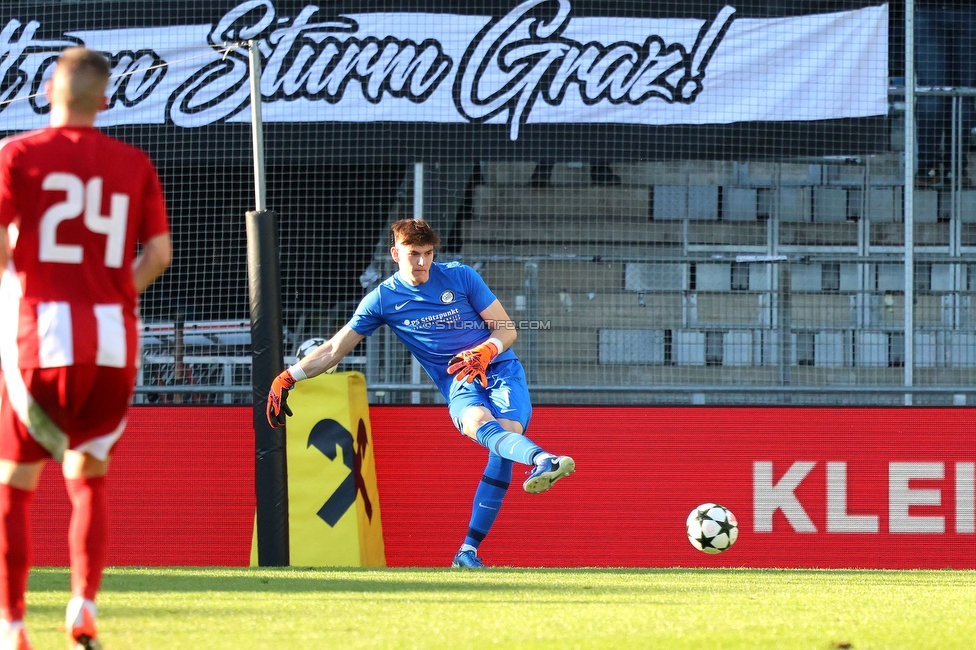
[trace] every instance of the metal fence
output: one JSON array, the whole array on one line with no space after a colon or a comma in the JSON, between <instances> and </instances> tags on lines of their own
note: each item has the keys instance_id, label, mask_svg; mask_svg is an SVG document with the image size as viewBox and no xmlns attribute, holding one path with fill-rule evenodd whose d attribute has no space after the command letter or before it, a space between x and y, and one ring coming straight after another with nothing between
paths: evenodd
<instances>
[{"instance_id":1,"label":"metal fence","mask_svg":"<svg viewBox=\"0 0 976 650\"><path fill-rule=\"evenodd\" d=\"M976 385L976 323L973 312L976 234L976 192L957 184L913 189L914 210L906 210L903 132L892 132L892 151L876 155L769 161L687 161L609 164L613 183L594 183L589 163L556 163L545 180L533 176L537 163L482 163L474 170L448 165L416 165L405 177L401 195L388 217L423 216L448 235L441 259L458 259L477 268L520 326L516 349L526 367L537 403L666 404L966 404ZM249 400L246 346L221 358L231 339L213 333L209 345L185 335L183 364L200 393L159 393L159 386L172 386L175 375L165 355L149 344L142 399L233 402ZM342 368L364 371L374 403L425 403L442 401L425 375L387 330L381 330L345 361ZM285 334L290 350L310 336L330 336L356 304L349 300L320 313L313 304L288 320L299 325ZM364 291L394 271L379 231L375 255L362 276ZM906 291L906 219L911 219L914 244L912 283ZM242 386L240 392L218 392L203 385ZM245 343L248 324L240 322L234 343ZM898 126L901 107L893 101L892 125ZM185 332L202 332L207 323L189 323Z\"/></svg>"},{"instance_id":2,"label":"metal fence","mask_svg":"<svg viewBox=\"0 0 976 650\"><path fill-rule=\"evenodd\" d=\"M44 124L42 81L58 50L80 41L111 54L115 76L104 128L147 149L160 170L170 210L177 256L173 267L144 297L145 347L138 403L247 403L251 398L244 213L259 200L280 215L285 350L313 337L328 337L346 321L363 293L394 271L386 245L388 223L404 216L425 217L443 237L440 260L457 259L476 267L520 326L515 350L524 362L536 404L964 404L976 394L976 256L976 194L963 170L971 158L972 84L922 85L915 81L913 3L872 6L864 2L745 2L735 8L716 3L641 2L569 3L336 2L324 8L293 0L213 3L63 2L7 2L0 11L0 44L8 53L0 86L0 132L11 133ZM345 360L340 369L364 371L373 403L429 403L442 399L404 348L382 329ZM916 179L918 101L947 97L944 133L938 143L947 161L936 177ZM524 66L552 53L552 67L499 90L507 99L477 94L486 74L507 80L503 50ZM255 170L247 81L255 46L266 64L257 83L266 167ZM655 76L638 103L628 84L655 65L654 52L680 58L681 77ZM866 84L886 90L888 108L845 115ZM776 76L794 99L775 118L762 118ZM743 98L709 105L714 87ZM752 62L749 52L770 45L780 48ZM837 103L833 113L816 104L823 95ZM368 57L382 45L387 68ZM509 45L493 49L483 44L490 35Z\"/></svg>"}]
</instances>

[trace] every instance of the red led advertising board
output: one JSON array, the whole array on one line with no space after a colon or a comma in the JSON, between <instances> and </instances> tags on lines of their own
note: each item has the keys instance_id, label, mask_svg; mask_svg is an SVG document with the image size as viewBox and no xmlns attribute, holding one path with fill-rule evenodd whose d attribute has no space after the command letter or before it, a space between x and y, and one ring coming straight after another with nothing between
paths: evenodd
<instances>
[{"instance_id":1,"label":"red led advertising board","mask_svg":"<svg viewBox=\"0 0 976 650\"><path fill-rule=\"evenodd\" d=\"M972 408L889 408L537 407L527 434L547 451L574 456L578 470L546 493L531 496L520 489L526 468L517 464L503 509L479 552L488 564L533 567L610 567L735 566L751 567L976 568L974 521L974 468L976 453ZM113 526L109 562L115 565L247 565L254 517L252 412L240 407L133 407L129 427L115 454L110 480ZM488 452L453 429L444 406L375 406L370 409L387 565L392 566L447 566L466 532L474 493ZM34 502L33 522L36 564L66 564L67 501L52 463ZM685 534L685 518L694 507L705 502L723 503L738 516L739 541L726 553L709 556L692 548Z\"/></svg>"}]
</instances>

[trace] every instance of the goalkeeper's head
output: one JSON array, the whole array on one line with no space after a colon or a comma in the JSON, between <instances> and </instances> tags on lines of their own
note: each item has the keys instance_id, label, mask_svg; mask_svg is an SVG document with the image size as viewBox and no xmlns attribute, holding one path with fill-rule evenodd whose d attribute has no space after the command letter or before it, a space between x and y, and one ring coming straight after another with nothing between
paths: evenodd
<instances>
[{"instance_id":1,"label":"goalkeeper's head","mask_svg":"<svg viewBox=\"0 0 976 650\"><path fill-rule=\"evenodd\" d=\"M400 278L411 285L417 286L429 280L429 271L433 258L434 250L440 245L440 238L429 225L421 219L403 219L391 224L391 256L398 265Z\"/></svg>"},{"instance_id":2,"label":"goalkeeper's head","mask_svg":"<svg viewBox=\"0 0 976 650\"><path fill-rule=\"evenodd\" d=\"M413 246L432 246L435 250L440 244L440 238L428 223L422 219L405 218L394 222L391 226L391 246L402 244Z\"/></svg>"}]
</instances>

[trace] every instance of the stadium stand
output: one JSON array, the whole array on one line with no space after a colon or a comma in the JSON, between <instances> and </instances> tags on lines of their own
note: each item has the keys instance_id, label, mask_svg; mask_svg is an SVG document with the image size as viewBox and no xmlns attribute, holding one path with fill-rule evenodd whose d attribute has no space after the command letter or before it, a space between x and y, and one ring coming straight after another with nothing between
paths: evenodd
<instances>
[{"instance_id":1,"label":"stadium stand","mask_svg":"<svg viewBox=\"0 0 976 650\"><path fill-rule=\"evenodd\" d=\"M898 153L862 158L791 163L684 162L612 165L622 184L613 186L591 184L585 164L555 164L550 183L542 188L529 183L533 163L484 164L483 182L475 188L471 218L462 223L461 259L475 264L516 318L539 323L540 333L521 338L516 347L528 347L540 385L679 385L774 382L785 361L793 384L898 382L904 361L900 328L904 315L902 267L872 261L904 243L903 188ZM969 339L954 329L971 301L948 278L961 267L946 260L953 236L961 246L972 245L961 236L972 237L976 192L962 191L953 214L948 191L926 190L915 192L915 242L937 262L918 265L934 281L920 282L916 296L916 341L921 369L943 367L973 368L966 355L956 355ZM771 264L735 262L736 257L766 255L771 249L789 258L790 295L788 308L774 292ZM790 310L788 357L782 358L778 309Z\"/></svg>"}]
</instances>

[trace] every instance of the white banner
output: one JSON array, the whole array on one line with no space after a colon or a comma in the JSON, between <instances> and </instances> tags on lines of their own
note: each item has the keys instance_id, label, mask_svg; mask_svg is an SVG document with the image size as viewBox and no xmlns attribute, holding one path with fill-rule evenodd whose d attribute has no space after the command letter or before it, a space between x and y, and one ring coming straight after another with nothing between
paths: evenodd
<instances>
[{"instance_id":1,"label":"white banner","mask_svg":"<svg viewBox=\"0 0 976 650\"><path fill-rule=\"evenodd\" d=\"M28 16L10 19L0 30L0 131L17 131L41 127L47 122L43 85L58 50L79 43L112 55L114 71L110 109L100 117L99 126L166 123L189 128L226 121L243 122L250 120L247 40L257 42L264 57L261 84L263 119L268 122L401 122L506 124L511 141L532 124L599 123L650 125L721 124L750 121L800 121L878 116L888 112L888 6L884 5L845 12L770 19L737 19L734 7L726 6L709 20L683 19L573 18L570 0L527 0L501 18L415 13L328 14L311 4L296 15L278 15L273 0L247 0L208 25L72 31L60 39L38 39L42 25Z\"/></svg>"}]
</instances>

